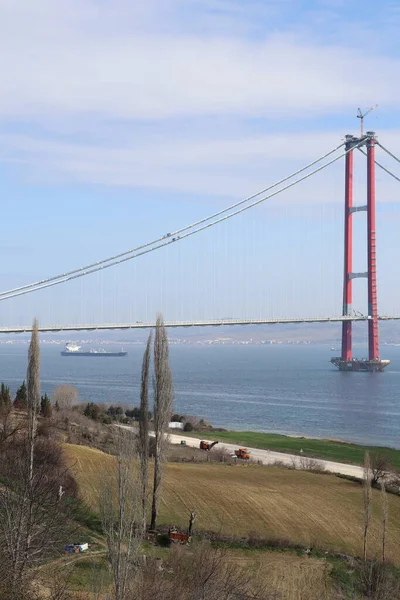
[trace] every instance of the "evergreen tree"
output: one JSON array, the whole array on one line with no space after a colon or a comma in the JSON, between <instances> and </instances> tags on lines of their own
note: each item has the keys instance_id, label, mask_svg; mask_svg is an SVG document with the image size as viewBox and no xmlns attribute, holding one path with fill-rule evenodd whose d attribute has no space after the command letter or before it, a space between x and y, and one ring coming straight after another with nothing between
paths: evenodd
<instances>
[{"instance_id":1,"label":"evergreen tree","mask_svg":"<svg viewBox=\"0 0 400 600\"><path fill-rule=\"evenodd\" d=\"M89 418L94 420L98 420L101 411L98 405L92 402L88 403L84 410L84 415Z\"/></svg>"},{"instance_id":2,"label":"evergreen tree","mask_svg":"<svg viewBox=\"0 0 400 600\"><path fill-rule=\"evenodd\" d=\"M55 403L54 407L57 413L58 411L59 413L60 407L57 399L55 402Z\"/></svg>"},{"instance_id":3,"label":"evergreen tree","mask_svg":"<svg viewBox=\"0 0 400 600\"><path fill-rule=\"evenodd\" d=\"M41 398L41 403L40 412L41 416L49 420L52 416L52 408L50 400L46 392Z\"/></svg>"},{"instance_id":4,"label":"evergreen tree","mask_svg":"<svg viewBox=\"0 0 400 600\"><path fill-rule=\"evenodd\" d=\"M9 387L7 386L3 383L1 383L0 390L0 408L3 410L8 411L11 407L11 396Z\"/></svg>"},{"instance_id":5,"label":"evergreen tree","mask_svg":"<svg viewBox=\"0 0 400 600\"><path fill-rule=\"evenodd\" d=\"M24 380L23 382L19 389L17 390L16 395L14 402L14 408L22 410L26 410L27 408L27 390L26 385Z\"/></svg>"}]
</instances>

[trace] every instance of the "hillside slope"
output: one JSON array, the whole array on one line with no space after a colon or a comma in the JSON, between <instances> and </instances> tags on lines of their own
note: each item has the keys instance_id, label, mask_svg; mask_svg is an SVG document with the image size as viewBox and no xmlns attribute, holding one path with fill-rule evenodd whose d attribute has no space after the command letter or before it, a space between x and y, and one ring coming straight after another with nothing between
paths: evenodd
<instances>
[{"instance_id":1,"label":"hillside slope","mask_svg":"<svg viewBox=\"0 0 400 600\"><path fill-rule=\"evenodd\" d=\"M306 545L318 545L327 549L360 555L362 547L362 486L333 476L286 470L281 468L239 465L174 463L167 466L160 510L160 523L186 526L189 512L195 506L197 514L196 528L225 534L246 535L252 532L270 538L283 538ZM64 445L68 462L76 476L83 498L96 510L104 466L112 464L113 457L84 446ZM387 546L387 556L400 565L400 498L389 494L389 528ZM371 528L370 547L378 548L380 544L380 493L373 489L374 510Z\"/></svg>"}]
</instances>

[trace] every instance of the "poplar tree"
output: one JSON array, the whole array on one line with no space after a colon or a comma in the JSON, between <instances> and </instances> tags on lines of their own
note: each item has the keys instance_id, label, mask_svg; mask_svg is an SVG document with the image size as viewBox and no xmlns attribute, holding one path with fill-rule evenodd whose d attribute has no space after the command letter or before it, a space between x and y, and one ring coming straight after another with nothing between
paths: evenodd
<instances>
[{"instance_id":1,"label":"poplar tree","mask_svg":"<svg viewBox=\"0 0 400 600\"><path fill-rule=\"evenodd\" d=\"M169 350L167 333L164 324L162 315L158 315L155 329L154 350L154 375L153 379L154 393L154 424L155 446L153 490L152 498L151 521L151 529L155 529L158 511L160 491L166 458L167 447L168 447L167 433L169 417L172 410L173 400L173 387L172 376L169 361Z\"/></svg>"}]
</instances>

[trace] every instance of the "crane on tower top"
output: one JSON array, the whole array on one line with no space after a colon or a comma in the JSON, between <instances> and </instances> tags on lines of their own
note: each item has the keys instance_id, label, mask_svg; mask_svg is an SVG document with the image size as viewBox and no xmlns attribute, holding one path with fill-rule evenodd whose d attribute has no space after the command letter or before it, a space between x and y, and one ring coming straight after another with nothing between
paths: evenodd
<instances>
[{"instance_id":1,"label":"crane on tower top","mask_svg":"<svg viewBox=\"0 0 400 600\"><path fill-rule=\"evenodd\" d=\"M373 110L378 107L378 104L376 104L368 109L367 111L363 113L360 108L358 108L357 117L358 118L360 119L360 123L361 137L363 137L364 133L364 125L363 120L364 122L364 117L370 113Z\"/></svg>"}]
</instances>

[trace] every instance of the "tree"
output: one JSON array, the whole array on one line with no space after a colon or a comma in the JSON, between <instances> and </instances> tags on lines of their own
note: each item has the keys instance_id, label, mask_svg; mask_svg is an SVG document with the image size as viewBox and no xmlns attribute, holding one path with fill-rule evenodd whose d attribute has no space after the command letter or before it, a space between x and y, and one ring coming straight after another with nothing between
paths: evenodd
<instances>
[{"instance_id":1,"label":"tree","mask_svg":"<svg viewBox=\"0 0 400 600\"><path fill-rule=\"evenodd\" d=\"M17 390L14 402L14 408L21 410L26 410L27 408L27 390L26 385L24 380L21 386Z\"/></svg>"},{"instance_id":2,"label":"tree","mask_svg":"<svg viewBox=\"0 0 400 600\"><path fill-rule=\"evenodd\" d=\"M371 485L376 486L385 476L388 471L390 471L391 467L389 459L385 454L377 453L372 453L370 458L371 466Z\"/></svg>"},{"instance_id":3,"label":"tree","mask_svg":"<svg viewBox=\"0 0 400 600\"><path fill-rule=\"evenodd\" d=\"M11 396L9 387L3 383L1 383L0 390L0 410L4 410L2 409L9 410L11 407Z\"/></svg>"},{"instance_id":4,"label":"tree","mask_svg":"<svg viewBox=\"0 0 400 600\"><path fill-rule=\"evenodd\" d=\"M26 599L37 566L58 549L65 538L65 529L72 520L68 512L69 503L65 501L64 490L69 489L72 481L62 460L62 451L60 446L51 441L37 438L37 419L40 402L40 351L38 333L38 322L34 320L28 355L27 382L27 435L12 439L0 447L0 472L3 485L0 497L0 597L15 600Z\"/></svg>"},{"instance_id":5,"label":"tree","mask_svg":"<svg viewBox=\"0 0 400 600\"><path fill-rule=\"evenodd\" d=\"M35 441L33 478L31 488L27 489L27 467L29 463L29 446L26 438L17 437L0 448L0 471L3 481L7 482L3 488L0 497L0 598L25 599L31 581L44 561L60 553L73 526L70 511L71 504L69 499L76 495L76 486L64 463L61 446L52 441L41 438ZM38 598L34 593L32 598Z\"/></svg>"},{"instance_id":6,"label":"tree","mask_svg":"<svg viewBox=\"0 0 400 600\"><path fill-rule=\"evenodd\" d=\"M28 431L24 446L21 452L21 462L16 465L20 476L20 490L11 492L13 494L4 508L2 515L3 519L9 511L10 505L17 504L17 519L10 519L10 527L14 528L11 532L4 528L12 540L12 548L9 548L11 559L9 567L9 573L11 577L11 595L15 595L19 582L23 582L25 578L25 573L29 563L32 545L32 528L34 520L34 504L35 500L34 491L34 456L36 436L38 406L40 401L40 352L37 320L35 319L33 324L31 340L28 353L27 388ZM7 499L3 496L3 503ZM8 458L8 463L13 462Z\"/></svg>"},{"instance_id":7,"label":"tree","mask_svg":"<svg viewBox=\"0 0 400 600\"><path fill-rule=\"evenodd\" d=\"M107 414L111 417L116 419L124 415L124 410L122 407L118 406L111 405L107 410Z\"/></svg>"},{"instance_id":8,"label":"tree","mask_svg":"<svg viewBox=\"0 0 400 600\"><path fill-rule=\"evenodd\" d=\"M73 405L76 404L78 397L78 390L74 386L68 385L63 384L56 387L53 392L53 399L56 407L57 405L59 410L71 410Z\"/></svg>"},{"instance_id":9,"label":"tree","mask_svg":"<svg viewBox=\"0 0 400 600\"><path fill-rule=\"evenodd\" d=\"M49 420L52 416L52 408L50 400L46 392L41 398L41 402L40 411L41 416Z\"/></svg>"},{"instance_id":10,"label":"tree","mask_svg":"<svg viewBox=\"0 0 400 600\"><path fill-rule=\"evenodd\" d=\"M100 407L96 404L92 402L87 404L84 410L84 415L89 418L94 420L98 420L101 410L100 412Z\"/></svg>"},{"instance_id":11,"label":"tree","mask_svg":"<svg viewBox=\"0 0 400 600\"><path fill-rule=\"evenodd\" d=\"M174 422L182 422L183 418L183 416L176 413L171 416L171 421Z\"/></svg>"},{"instance_id":12,"label":"tree","mask_svg":"<svg viewBox=\"0 0 400 600\"><path fill-rule=\"evenodd\" d=\"M125 411L125 415L129 418L131 418L139 421L141 418L141 410L143 410L139 407L135 407L132 409L126 409ZM152 412L148 410L147 413L147 417L149 421L152 417Z\"/></svg>"},{"instance_id":13,"label":"tree","mask_svg":"<svg viewBox=\"0 0 400 600\"><path fill-rule=\"evenodd\" d=\"M0 390L0 443L4 442L12 435L17 431L18 425L13 427L12 422L12 407L11 396L9 388L3 383L1 383Z\"/></svg>"},{"instance_id":14,"label":"tree","mask_svg":"<svg viewBox=\"0 0 400 600\"><path fill-rule=\"evenodd\" d=\"M135 439L131 432L115 428L113 432L117 456L114 462L108 463L109 467L105 472L102 480L103 484L100 495L100 511L103 530L106 540L110 564L113 576L114 594L114 600L125 600L128 596L135 571L141 538L140 529L135 527L138 520L138 505L136 461L137 456Z\"/></svg>"},{"instance_id":15,"label":"tree","mask_svg":"<svg viewBox=\"0 0 400 600\"><path fill-rule=\"evenodd\" d=\"M364 461L363 493L364 517L363 547L363 556L364 564L367 560L367 543L368 533L371 516L371 502L372 498L371 479L371 470L370 457L368 452L365 452Z\"/></svg>"},{"instance_id":16,"label":"tree","mask_svg":"<svg viewBox=\"0 0 400 600\"><path fill-rule=\"evenodd\" d=\"M141 381L140 407L139 414L139 453L141 476L141 512L142 530L144 535L146 529L147 521L146 517L147 509L148 481L149 442L149 400L148 396L149 386L150 360L151 354L152 332L150 332L147 342L142 364Z\"/></svg>"},{"instance_id":17,"label":"tree","mask_svg":"<svg viewBox=\"0 0 400 600\"><path fill-rule=\"evenodd\" d=\"M268 589L268 585L265 581L265 570L259 568L249 569L232 560L226 550L214 547L205 541L194 546L188 554L179 546L172 547L166 558L162 568L157 568L156 559L149 559L143 571L140 594L130 597L135 599L147 600L277 600L278 595Z\"/></svg>"},{"instance_id":18,"label":"tree","mask_svg":"<svg viewBox=\"0 0 400 600\"><path fill-rule=\"evenodd\" d=\"M151 516L151 529L155 529L157 517L160 488L162 482L163 468L166 457L166 453L168 442L166 435L169 420L169 416L172 410L173 398L173 385L171 371L169 363L169 356L168 339L162 316L158 315L155 329L154 348L154 375L153 379L154 395L154 428L155 446L153 490Z\"/></svg>"}]
</instances>

